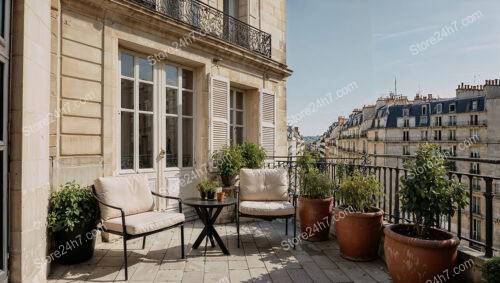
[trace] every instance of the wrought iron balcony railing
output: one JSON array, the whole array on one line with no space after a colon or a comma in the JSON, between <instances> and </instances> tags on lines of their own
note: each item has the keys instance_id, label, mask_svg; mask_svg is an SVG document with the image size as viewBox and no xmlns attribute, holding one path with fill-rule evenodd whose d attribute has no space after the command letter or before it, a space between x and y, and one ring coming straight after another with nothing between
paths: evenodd
<instances>
[{"instance_id":1,"label":"wrought iron balcony railing","mask_svg":"<svg viewBox=\"0 0 500 283\"><path fill-rule=\"evenodd\" d=\"M223 12L197 0L130 0L150 9L163 14L168 17L189 25L203 34L208 34L245 48L269 58L271 57L271 35L261 30L243 22Z\"/></svg>"},{"instance_id":2,"label":"wrought iron balcony railing","mask_svg":"<svg viewBox=\"0 0 500 283\"><path fill-rule=\"evenodd\" d=\"M455 215L451 218L443 218L440 227L454 233L462 240L469 243L469 246L480 249L484 252L486 257L491 257L494 251L499 253L500 247L494 245L493 229L495 221L494 213L495 199L494 187L500 180L500 175L481 175L464 172L448 171L448 177L453 178L464 184L468 184L469 204L473 202L473 190L478 189L472 185L479 179L485 183L484 193L477 195L485 205L484 212L484 226L485 236L484 240L473 237L474 233L473 221L474 207L470 205L464 209L457 209ZM381 166L376 162L363 164L363 158L353 157L336 157L332 158L323 158L315 166L322 172L326 174L333 180L339 181L336 178L340 162L347 165L348 171L357 168L375 176L382 184L383 195L378 198L377 206L385 212L384 217L386 221L396 223L412 223L412 216L402 210L399 195L399 190L401 185L400 177L409 173L407 169L396 166ZM265 167L285 167L289 174L289 189L297 191L301 185L300 168L296 161L297 157L287 156L273 156L267 158ZM383 155L369 154L371 160L393 161L397 164L402 164L404 160L414 157L402 155ZM493 166L500 167L500 159L485 159L478 162ZM342 201L338 193L334 190L334 205L340 205ZM448 159L454 161L479 161L466 158L459 158L449 157ZM467 220L467 224L461 225ZM466 234L462 232L468 230Z\"/></svg>"}]
</instances>

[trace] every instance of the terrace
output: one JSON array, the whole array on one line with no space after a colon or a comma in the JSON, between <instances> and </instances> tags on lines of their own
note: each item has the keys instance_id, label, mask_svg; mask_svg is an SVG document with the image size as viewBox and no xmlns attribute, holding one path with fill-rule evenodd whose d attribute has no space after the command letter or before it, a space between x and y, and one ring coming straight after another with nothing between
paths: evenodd
<instances>
[{"instance_id":1,"label":"terrace","mask_svg":"<svg viewBox=\"0 0 500 283\"><path fill-rule=\"evenodd\" d=\"M230 252L229 256L223 254L217 247L213 248L202 244L198 250L191 247L204 225L198 219L192 219L186 225L186 242L187 260L180 260L179 232L175 229L162 232L148 237L146 248L142 249L140 239L130 241L130 248L128 253L129 265L129 281L137 282L283 282L390 282L382 251L379 251L380 258L371 262L352 262L341 257L335 235L330 231L330 240L323 242L309 242L301 239L296 250L290 249L286 242L293 239L293 233L286 235L284 221L250 221L242 225L242 247L237 249L236 227L234 223L216 225L217 230ZM456 234L461 239L460 258L484 259L498 253L499 249L493 244L494 226L493 203L495 198L493 187L500 177L456 172L449 172L449 176L469 184L468 188L470 195L469 203L473 203L472 198L478 196L473 181L479 179L485 183L485 189L482 193L480 202L486 205L483 216L486 233L483 238L477 236L477 231L473 231L472 219L478 216L478 205L470 205L463 211L458 210L453 218L442 219L441 227ZM72 266L55 265L48 282L91 281L122 281L124 277L122 251L122 242L117 240L107 243L101 242L97 244L94 257L88 262ZM412 223L410 217L401 211L398 196L400 175L411 173L399 167L366 165L371 174L375 175L382 183L385 197L379 199L378 206L385 211L384 223ZM289 173L290 188L295 189L300 185L297 173L295 158L285 157L275 157L266 163L266 167L286 167ZM317 164L319 169L335 179L338 159L328 159ZM399 165L412 156L378 155L371 158L392 159ZM342 159L356 167L362 166L360 158ZM495 166L500 164L499 160L482 160L478 162ZM469 279L479 272L477 268L462 276ZM471 161L467 158L449 158L455 162ZM470 221L467 229L462 228L465 221ZM336 197L335 201L338 205L340 200Z\"/></svg>"}]
</instances>

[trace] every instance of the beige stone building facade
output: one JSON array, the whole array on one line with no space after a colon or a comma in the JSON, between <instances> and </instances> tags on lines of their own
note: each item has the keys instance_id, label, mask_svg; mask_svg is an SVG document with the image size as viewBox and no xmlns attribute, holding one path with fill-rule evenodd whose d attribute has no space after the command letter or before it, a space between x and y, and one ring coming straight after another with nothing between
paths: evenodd
<instances>
[{"instance_id":1,"label":"beige stone building facade","mask_svg":"<svg viewBox=\"0 0 500 283\"><path fill-rule=\"evenodd\" d=\"M470 178L464 175L461 180L471 192L468 206L462 214L460 235L484 243L486 230L485 223L486 204L485 199L486 183L482 176L499 177L500 167L498 163L500 159L500 115L500 80L496 80L486 80L484 84L475 86L461 84L457 87L455 98L437 99L431 94L424 96L416 95L413 101L404 96L391 96L378 99L374 106L366 106L361 109L355 109L348 119L341 118L325 133L330 157L343 158L358 158L363 154L369 154L373 165L395 168L402 168L405 157L413 154L420 143L437 143L449 158L451 171L477 175ZM493 180L492 191L496 195L493 199L494 247L500 247L500 180ZM451 222L451 229L456 232L458 223L456 216Z\"/></svg>"},{"instance_id":2,"label":"beige stone building facade","mask_svg":"<svg viewBox=\"0 0 500 283\"><path fill-rule=\"evenodd\" d=\"M184 1L164 0L21 0L12 2L4 1L0 59L3 69L3 139L0 143L3 161L1 258L0 282L7 277L12 282L45 282L50 264L35 264L35 259L44 257L49 249L45 222L49 194L65 182L74 180L83 185L91 185L96 177L136 173L148 174L151 189L185 197L193 195L200 175L193 176L192 172L206 167L210 160L211 153L226 144L252 141L263 145L269 155L286 155L286 80L292 73L286 63L286 0L194 0Z\"/></svg>"}]
</instances>

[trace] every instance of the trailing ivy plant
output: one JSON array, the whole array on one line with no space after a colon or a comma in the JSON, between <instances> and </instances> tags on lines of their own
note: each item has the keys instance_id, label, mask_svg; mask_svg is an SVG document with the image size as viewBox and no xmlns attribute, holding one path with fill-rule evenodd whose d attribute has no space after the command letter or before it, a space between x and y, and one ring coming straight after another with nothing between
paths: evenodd
<instances>
[{"instance_id":1,"label":"trailing ivy plant","mask_svg":"<svg viewBox=\"0 0 500 283\"><path fill-rule=\"evenodd\" d=\"M495 283L500 282L500 257L494 257L486 261L482 267L482 271L484 276L488 283Z\"/></svg>"},{"instance_id":2,"label":"trailing ivy plant","mask_svg":"<svg viewBox=\"0 0 500 283\"><path fill-rule=\"evenodd\" d=\"M343 200L343 204L350 207L357 212L368 212L372 211L372 207L376 206L378 200L382 194L381 189L381 184L374 175L367 174L365 175L361 173L357 168L351 175L345 177L341 180L341 184L339 190L340 195Z\"/></svg>"},{"instance_id":3,"label":"trailing ivy plant","mask_svg":"<svg viewBox=\"0 0 500 283\"><path fill-rule=\"evenodd\" d=\"M267 155L265 149L262 147L254 143L250 142L245 142L241 147L241 153L243 161L243 168L258 169L262 168Z\"/></svg>"},{"instance_id":4,"label":"trailing ivy plant","mask_svg":"<svg viewBox=\"0 0 500 283\"><path fill-rule=\"evenodd\" d=\"M50 232L55 232L64 231L69 232L76 229L88 227L92 228L96 225L98 214L98 204L91 192L90 188L86 187L82 187L74 181L63 184L58 192L52 192L49 202L49 210L47 218L47 225Z\"/></svg>"},{"instance_id":5,"label":"trailing ivy plant","mask_svg":"<svg viewBox=\"0 0 500 283\"><path fill-rule=\"evenodd\" d=\"M399 193L403 211L410 213L413 217L414 225L414 229L417 237L422 238L430 238L429 229L432 227L439 227L439 220L443 216L452 217L459 206L462 210L466 204L467 193L461 184L455 180L447 177L447 169L445 163L445 157L440 153L438 144L426 144L420 145L413 159L407 160L403 167L410 173L401 177L401 188Z\"/></svg>"}]
</instances>

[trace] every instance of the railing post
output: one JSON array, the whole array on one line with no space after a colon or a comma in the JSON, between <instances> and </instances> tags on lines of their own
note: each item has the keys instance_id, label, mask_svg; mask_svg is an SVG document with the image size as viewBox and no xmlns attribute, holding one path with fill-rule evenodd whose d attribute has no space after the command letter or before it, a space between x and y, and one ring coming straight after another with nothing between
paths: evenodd
<instances>
[{"instance_id":1,"label":"railing post","mask_svg":"<svg viewBox=\"0 0 500 283\"><path fill-rule=\"evenodd\" d=\"M396 173L395 188L395 223L399 223L400 218L399 193L399 169L396 169Z\"/></svg>"},{"instance_id":2,"label":"railing post","mask_svg":"<svg viewBox=\"0 0 500 283\"><path fill-rule=\"evenodd\" d=\"M484 194L486 205L486 242L485 241L486 246L485 257L492 257L493 253L493 199L495 194L493 193L492 186L493 181L492 178L486 177L484 179L486 183L486 191Z\"/></svg>"}]
</instances>

